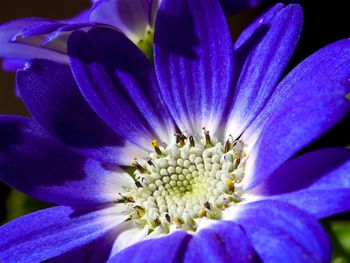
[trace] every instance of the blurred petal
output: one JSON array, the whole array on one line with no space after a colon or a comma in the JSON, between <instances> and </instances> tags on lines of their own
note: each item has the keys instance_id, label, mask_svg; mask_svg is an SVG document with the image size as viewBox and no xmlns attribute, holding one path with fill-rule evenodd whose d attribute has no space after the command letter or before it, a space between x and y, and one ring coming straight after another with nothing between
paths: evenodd
<instances>
[{"instance_id":1,"label":"blurred petal","mask_svg":"<svg viewBox=\"0 0 350 263\"><path fill-rule=\"evenodd\" d=\"M90 107L81 94L72 75L68 66L58 64L50 61L40 60L34 60L29 67L24 70L17 73L17 85L20 91L23 101L35 119L47 130L59 140L79 152L98 160L114 164L126 165L130 165L135 157L144 154L142 150L117 136L113 130L102 121Z\"/></svg>"},{"instance_id":2,"label":"blurred petal","mask_svg":"<svg viewBox=\"0 0 350 263\"><path fill-rule=\"evenodd\" d=\"M73 152L60 144L50 136L37 124L28 118L20 117L2 116L0 119L0 180L25 193L41 200L52 203L67 205L86 205L110 203L114 202L120 198L118 192L124 192L133 185L133 181L130 176L119 168L109 168L94 160L86 158L79 154Z\"/></svg>"},{"instance_id":3,"label":"blurred petal","mask_svg":"<svg viewBox=\"0 0 350 263\"><path fill-rule=\"evenodd\" d=\"M171 1L163 0L157 15L155 30L155 65L163 97L171 113L181 130L189 134L197 135L201 134L203 125L212 133L216 132L226 105L227 98L230 93L233 68L231 39L226 20L220 6L216 0L203 1L199 0L188 1L184 0Z\"/></svg>"},{"instance_id":4,"label":"blurred petal","mask_svg":"<svg viewBox=\"0 0 350 263\"><path fill-rule=\"evenodd\" d=\"M244 9L253 8L254 8L262 4L271 1L269 0L220 0L220 3L223 9L227 15L243 11Z\"/></svg>"},{"instance_id":5,"label":"blurred petal","mask_svg":"<svg viewBox=\"0 0 350 263\"><path fill-rule=\"evenodd\" d=\"M25 41L25 39L34 36L42 35L51 33L51 32L56 30L65 24L55 21L47 20L49 21L46 21L35 23L30 24L19 31L16 35L12 37L12 41L21 41L21 40Z\"/></svg>"},{"instance_id":6,"label":"blurred petal","mask_svg":"<svg viewBox=\"0 0 350 263\"><path fill-rule=\"evenodd\" d=\"M276 12L276 9L280 9L280 4L273 8L251 26L248 31L255 27L258 23L260 26L256 28L250 39L238 50L236 50L236 71L239 76L233 104L227 126L226 137L230 134L235 138L239 136L262 109L279 81L292 55L298 41L301 32L303 19L303 11L299 5L289 5ZM244 32L239 42L249 33ZM249 46L255 37L254 47ZM243 65L237 65L240 61ZM241 72L237 72L238 67Z\"/></svg>"},{"instance_id":7,"label":"blurred petal","mask_svg":"<svg viewBox=\"0 0 350 263\"><path fill-rule=\"evenodd\" d=\"M67 63L68 59L66 55L51 51L46 49L42 47L32 46L30 44L20 43L15 43L11 42L12 38L20 31L30 25L41 23L45 23L49 20L30 18L26 19L20 19L9 22L0 26L0 43L1 47L0 52L0 57L21 59L25 60L29 60L33 58L42 58L49 59L61 63Z\"/></svg>"},{"instance_id":8,"label":"blurred petal","mask_svg":"<svg viewBox=\"0 0 350 263\"><path fill-rule=\"evenodd\" d=\"M233 221L234 221L242 226L247 236L263 262L330 262L331 248L326 234L314 217L295 207L286 203L278 201L265 200L236 206L233 207L234 215Z\"/></svg>"},{"instance_id":9,"label":"blurred petal","mask_svg":"<svg viewBox=\"0 0 350 263\"><path fill-rule=\"evenodd\" d=\"M278 199L292 204L319 218L350 210L350 149L332 148L316 151L298 157L287 162L255 189L252 190L253 194L266 196L269 198Z\"/></svg>"},{"instance_id":10,"label":"blurred petal","mask_svg":"<svg viewBox=\"0 0 350 263\"><path fill-rule=\"evenodd\" d=\"M118 135L145 149L151 149L151 143L153 139L159 139L168 143L173 136L172 120L160 96L157 82L153 67L141 51L129 40L123 35L115 30L99 28L86 33L79 31L73 33L68 43L73 73L84 96L99 116L109 124Z\"/></svg>"},{"instance_id":11,"label":"blurred petal","mask_svg":"<svg viewBox=\"0 0 350 263\"><path fill-rule=\"evenodd\" d=\"M8 71L16 71L16 70L24 68L25 66L26 61L25 60L17 59L9 59L5 58L4 60L3 58L2 66L3 70Z\"/></svg>"},{"instance_id":12,"label":"blurred petal","mask_svg":"<svg viewBox=\"0 0 350 263\"><path fill-rule=\"evenodd\" d=\"M325 81L318 82L303 86L303 92L298 92L300 88L296 88L295 92L289 94L288 99L271 113L265 125L252 149L248 154L243 182L245 189L251 188L263 181L286 161L299 151L328 130L344 117L350 108L350 103L345 96L349 92L349 88L335 82ZM247 143L251 147L249 137L246 142L247 135L243 134L243 141Z\"/></svg>"},{"instance_id":13,"label":"blurred petal","mask_svg":"<svg viewBox=\"0 0 350 263\"><path fill-rule=\"evenodd\" d=\"M0 260L3 262L40 262L58 256L78 247L82 246L101 237L127 219L127 215L119 214L123 211L114 206L95 211L76 211L70 208L61 206L39 211L19 218L5 225L0 228L0 251L1 249Z\"/></svg>"}]
</instances>

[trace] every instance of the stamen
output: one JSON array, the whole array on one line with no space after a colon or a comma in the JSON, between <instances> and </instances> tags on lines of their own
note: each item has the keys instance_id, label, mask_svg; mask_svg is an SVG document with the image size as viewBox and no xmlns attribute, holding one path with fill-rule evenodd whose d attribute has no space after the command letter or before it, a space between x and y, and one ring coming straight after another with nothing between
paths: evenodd
<instances>
[{"instance_id":1,"label":"stamen","mask_svg":"<svg viewBox=\"0 0 350 263\"><path fill-rule=\"evenodd\" d=\"M138 188L142 188L142 184L138 181L136 179L135 184Z\"/></svg>"},{"instance_id":2,"label":"stamen","mask_svg":"<svg viewBox=\"0 0 350 263\"><path fill-rule=\"evenodd\" d=\"M136 212L138 217L142 217L144 215L145 211L145 209L140 206L136 205L135 207L134 205L134 208Z\"/></svg>"},{"instance_id":3,"label":"stamen","mask_svg":"<svg viewBox=\"0 0 350 263\"><path fill-rule=\"evenodd\" d=\"M176 144L179 144L180 142L180 134L176 133L174 134L176 138Z\"/></svg>"},{"instance_id":4,"label":"stamen","mask_svg":"<svg viewBox=\"0 0 350 263\"><path fill-rule=\"evenodd\" d=\"M135 157L133 165L142 173L146 172L145 171L145 170L136 160L136 159Z\"/></svg>"},{"instance_id":5,"label":"stamen","mask_svg":"<svg viewBox=\"0 0 350 263\"><path fill-rule=\"evenodd\" d=\"M180 219L182 218L176 217L174 221L176 222L174 223L178 226L176 227L180 227L183 223L184 222Z\"/></svg>"},{"instance_id":6,"label":"stamen","mask_svg":"<svg viewBox=\"0 0 350 263\"><path fill-rule=\"evenodd\" d=\"M229 139L228 139L225 144L225 150L224 148L226 154L228 152L232 149L231 146L232 146Z\"/></svg>"},{"instance_id":7,"label":"stamen","mask_svg":"<svg viewBox=\"0 0 350 263\"><path fill-rule=\"evenodd\" d=\"M165 214L166 221L167 220L170 224L171 220L169 214Z\"/></svg>"},{"instance_id":8,"label":"stamen","mask_svg":"<svg viewBox=\"0 0 350 263\"><path fill-rule=\"evenodd\" d=\"M227 179L226 181L226 185L228 186L230 190L234 190L234 184L232 180L231 179Z\"/></svg>"},{"instance_id":9,"label":"stamen","mask_svg":"<svg viewBox=\"0 0 350 263\"><path fill-rule=\"evenodd\" d=\"M152 145L154 148L156 153L160 156L162 155L162 153L159 147L159 144L157 140L156 139L152 141Z\"/></svg>"},{"instance_id":10,"label":"stamen","mask_svg":"<svg viewBox=\"0 0 350 263\"><path fill-rule=\"evenodd\" d=\"M209 202L205 202L204 204L205 208L210 209L208 210L212 209L210 207L210 203Z\"/></svg>"},{"instance_id":11,"label":"stamen","mask_svg":"<svg viewBox=\"0 0 350 263\"><path fill-rule=\"evenodd\" d=\"M195 142L193 136L191 136L189 137L190 145L191 147L195 147Z\"/></svg>"},{"instance_id":12,"label":"stamen","mask_svg":"<svg viewBox=\"0 0 350 263\"><path fill-rule=\"evenodd\" d=\"M157 226L161 225L161 221L158 219L160 218L156 218L154 221L154 222L156 225Z\"/></svg>"},{"instance_id":13,"label":"stamen","mask_svg":"<svg viewBox=\"0 0 350 263\"><path fill-rule=\"evenodd\" d=\"M236 158L234 164L234 169L237 169L240 163L241 159L241 152L237 152L236 154Z\"/></svg>"},{"instance_id":14,"label":"stamen","mask_svg":"<svg viewBox=\"0 0 350 263\"><path fill-rule=\"evenodd\" d=\"M176 142L179 146L180 148L184 146L185 145L185 141L187 138L184 134L180 133L176 133L178 134L175 134L176 138Z\"/></svg>"},{"instance_id":15,"label":"stamen","mask_svg":"<svg viewBox=\"0 0 350 263\"><path fill-rule=\"evenodd\" d=\"M203 131L205 135L206 145L207 146L213 146L209 132L210 131L207 131L205 127L203 127Z\"/></svg>"},{"instance_id":16,"label":"stamen","mask_svg":"<svg viewBox=\"0 0 350 263\"><path fill-rule=\"evenodd\" d=\"M151 159L148 159L147 162L149 165L155 167L155 166Z\"/></svg>"}]
</instances>

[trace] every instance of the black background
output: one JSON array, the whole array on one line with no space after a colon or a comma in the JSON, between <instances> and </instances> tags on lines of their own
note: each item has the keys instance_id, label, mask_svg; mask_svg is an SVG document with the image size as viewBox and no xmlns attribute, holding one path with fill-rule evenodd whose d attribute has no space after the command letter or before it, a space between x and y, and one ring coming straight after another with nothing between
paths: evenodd
<instances>
[{"instance_id":1,"label":"black background","mask_svg":"<svg viewBox=\"0 0 350 263\"><path fill-rule=\"evenodd\" d=\"M294 56L289 66L289 70L302 60L320 48L328 44L337 40L350 37L350 0L344 0L320 1L318 0L300 0L299 3L303 6L305 18L303 32ZM0 14L0 23L23 17L43 17L57 19L69 18L80 11L90 6L89 0L61 0L57 1L37 0L23 1L25 0L12 0L1 3ZM14 74L0 71L0 114L9 114L26 115L28 114L21 102L14 95L13 89L14 85ZM309 150L329 146L344 146L350 144L350 134L349 115L348 117L306 149ZM233 38L237 37L238 33L258 14L264 10L267 6L247 11L229 18L232 30ZM0 183L0 223L5 214L4 200L9 191L8 187ZM348 215L341 215L344 217Z\"/></svg>"}]
</instances>

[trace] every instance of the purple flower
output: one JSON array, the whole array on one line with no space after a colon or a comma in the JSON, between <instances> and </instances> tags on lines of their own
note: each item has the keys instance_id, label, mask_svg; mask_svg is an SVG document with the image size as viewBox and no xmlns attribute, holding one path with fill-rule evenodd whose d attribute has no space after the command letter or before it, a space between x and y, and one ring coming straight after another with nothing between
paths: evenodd
<instances>
[{"instance_id":1,"label":"purple flower","mask_svg":"<svg viewBox=\"0 0 350 263\"><path fill-rule=\"evenodd\" d=\"M82 13L71 19L63 21L59 21L37 18L28 18L15 20L0 26L0 57L4 57L3 66L4 70L14 71L24 67L25 63L31 59L36 58L47 59L61 63L68 63L67 50L67 40L70 34L75 30L88 30L95 27L114 27L122 32L145 52L150 56L153 43L153 30L156 14L161 0L91 0L93 5L91 9ZM222 5L228 13L236 12L245 8L254 7L265 0L223 0Z\"/></svg>"},{"instance_id":2,"label":"purple flower","mask_svg":"<svg viewBox=\"0 0 350 263\"><path fill-rule=\"evenodd\" d=\"M16 219L0 228L0 262L35 262L51 259L58 262L76 261L99 262L253 262L261 260L267 262L329 262L330 246L326 234L316 220L350 209L350 174L349 149L329 148L293 157L298 152L342 119L349 110L349 102L346 98L350 84L350 39L341 40L320 50L305 60L280 80L299 38L303 17L300 5L276 5L245 30L233 47L224 15L216 0L164 0L159 10L155 27L154 67L134 44L122 34L112 29L102 28L73 32L67 41L71 70L68 66L44 60L34 60L29 67L17 73L17 81L23 100L33 117L0 116L0 177L2 181L36 198L60 205ZM120 167L132 166L136 169L131 176Z\"/></svg>"},{"instance_id":3,"label":"purple flower","mask_svg":"<svg viewBox=\"0 0 350 263\"><path fill-rule=\"evenodd\" d=\"M146 0L131 0L127 1L113 0L94 1L91 9L82 13L71 19L63 21L59 21L37 18L28 18L15 20L0 26L0 56L5 58L3 65L4 69L9 70L15 70L19 68L23 68L24 64L31 59L36 58L47 59L61 63L68 63L67 48L67 40L70 34L75 30L88 30L95 27L114 27L119 30L136 43L140 41L149 41L148 33L153 35L153 25L157 9L156 1ZM141 48L145 44L141 44Z\"/></svg>"}]
</instances>

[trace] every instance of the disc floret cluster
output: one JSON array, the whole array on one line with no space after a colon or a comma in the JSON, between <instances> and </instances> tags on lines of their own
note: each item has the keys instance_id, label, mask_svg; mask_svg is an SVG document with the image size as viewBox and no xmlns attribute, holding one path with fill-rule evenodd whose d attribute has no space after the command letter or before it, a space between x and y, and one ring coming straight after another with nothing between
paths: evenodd
<instances>
[{"instance_id":1,"label":"disc floret cluster","mask_svg":"<svg viewBox=\"0 0 350 263\"><path fill-rule=\"evenodd\" d=\"M220 219L222 211L233 204L241 201L242 190L239 186L244 174L244 161L243 142L239 140L234 141L230 138L225 142L210 136L208 131L204 130L204 136L188 137L182 134L176 134L176 142L172 144L161 146L156 139L152 143L155 151L149 154L148 158L143 160L135 160L134 164L136 168L134 175L136 188L122 196L121 201L130 205L131 209L131 219L142 227L146 226L152 231L159 226L166 234L174 227L191 231L195 231L201 218Z\"/></svg>"}]
</instances>

